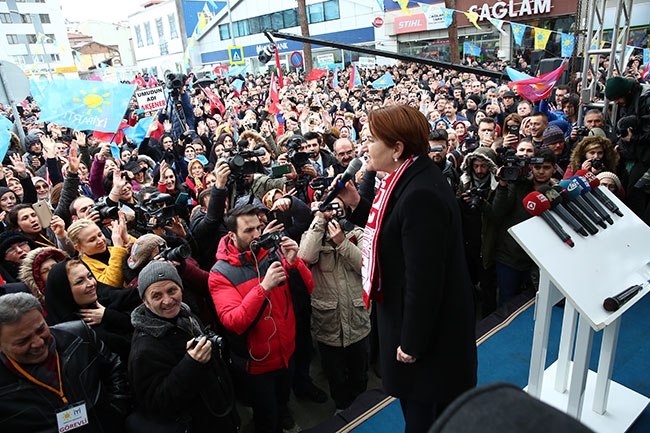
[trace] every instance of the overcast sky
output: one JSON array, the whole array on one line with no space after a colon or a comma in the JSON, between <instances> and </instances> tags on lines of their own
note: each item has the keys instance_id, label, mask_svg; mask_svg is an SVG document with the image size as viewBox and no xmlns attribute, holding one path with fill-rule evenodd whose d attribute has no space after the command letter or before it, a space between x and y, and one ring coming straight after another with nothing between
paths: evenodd
<instances>
[{"instance_id":1,"label":"overcast sky","mask_svg":"<svg viewBox=\"0 0 650 433\"><path fill-rule=\"evenodd\" d=\"M63 17L69 20L74 21L96 20L111 23L123 20L127 20L129 14L131 14L141 9L141 5L145 0L107 0L99 1L77 0L59 0L62 7Z\"/></svg>"}]
</instances>

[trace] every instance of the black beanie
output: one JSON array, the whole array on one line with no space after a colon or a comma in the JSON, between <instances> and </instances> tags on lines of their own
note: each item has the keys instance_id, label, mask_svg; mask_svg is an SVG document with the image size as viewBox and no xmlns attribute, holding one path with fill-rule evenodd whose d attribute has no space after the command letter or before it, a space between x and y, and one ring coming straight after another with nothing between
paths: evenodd
<instances>
[{"instance_id":1,"label":"black beanie","mask_svg":"<svg viewBox=\"0 0 650 433\"><path fill-rule=\"evenodd\" d=\"M8 230L0 233L0 260L4 260L4 257L8 248L15 244L23 242L29 242L30 246L34 249L34 244L31 239L22 233L16 230Z\"/></svg>"}]
</instances>

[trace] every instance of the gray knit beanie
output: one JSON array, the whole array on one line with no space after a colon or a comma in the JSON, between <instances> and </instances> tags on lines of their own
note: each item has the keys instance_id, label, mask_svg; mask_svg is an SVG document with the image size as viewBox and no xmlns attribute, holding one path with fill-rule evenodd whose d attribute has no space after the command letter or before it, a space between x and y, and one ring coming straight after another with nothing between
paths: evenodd
<instances>
[{"instance_id":1,"label":"gray knit beanie","mask_svg":"<svg viewBox=\"0 0 650 433\"><path fill-rule=\"evenodd\" d=\"M181 279L175 267L170 263L157 260L153 260L143 268L138 277L138 290L140 298L144 298L144 294L147 288L152 284L158 281L172 281L178 284L181 289L183 288Z\"/></svg>"}]
</instances>

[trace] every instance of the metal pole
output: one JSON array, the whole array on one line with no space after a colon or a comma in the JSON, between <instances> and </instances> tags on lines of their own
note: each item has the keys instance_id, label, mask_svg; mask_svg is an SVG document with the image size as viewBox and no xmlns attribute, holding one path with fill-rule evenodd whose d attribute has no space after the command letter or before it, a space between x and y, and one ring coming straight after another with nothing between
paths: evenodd
<instances>
[{"instance_id":1,"label":"metal pole","mask_svg":"<svg viewBox=\"0 0 650 433\"><path fill-rule=\"evenodd\" d=\"M228 12L229 23L230 27L231 43L232 46L235 46L234 27L233 29L232 15L231 4L230 0L227 0Z\"/></svg>"},{"instance_id":2,"label":"metal pole","mask_svg":"<svg viewBox=\"0 0 650 433\"><path fill-rule=\"evenodd\" d=\"M0 61L0 81L3 87L9 101L14 117L14 125L17 131L17 134L20 139L21 144L25 144L25 136L21 122L15 99L7 78L5 71L4 64Z\"/></svg>"},{"instance_id":3,"label":"metal pole","mask_svg":"<svg viewBox=\"0 0 650 433\"><path fill-rule=\"evenodd\" d=\"M45 51L44 40L47 37L51 42L51 38L48 37L44 34L43 33L40 39L41 46L43 51L42 55L45 60L48 69L48 73L50 81L53 81L52 73L51 72L51 68L48 55Z\"/></svg>"}]
</instances>

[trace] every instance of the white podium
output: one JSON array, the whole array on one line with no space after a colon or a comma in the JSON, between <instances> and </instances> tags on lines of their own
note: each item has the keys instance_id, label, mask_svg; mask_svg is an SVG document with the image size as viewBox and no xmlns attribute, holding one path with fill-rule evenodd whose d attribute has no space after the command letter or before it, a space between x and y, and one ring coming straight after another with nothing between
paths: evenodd
<instances>
[{"instance_id":1,"label":"white podium","mask_svg":"<svg viewBox=\"0 0 650 433\"><path fill-rule=\"evenodd\" d=\"M601 188L622 211L623 218L611 213L614 223L593 236L583 237L566 226L560 218L556 218L575 243L574 249L564 244L541 218L532 218L511 228L509 232L540 268L540 280L536 303L534 332L527 392L536 397L573 416L595 431L605 433L624 432L645 408L650 399L611 380L621 316L649 291L647 287L615 312L607 312L603 306L604 299L615 295L631 286L650 280L650 228L606 189ZM557 361L545 370L552 307L565 296L566 300ZM603 331L602 342L597 373L589 370L594 332ZM582 407L586 398L590 406Z\"/></svg>"}]
</instances>

